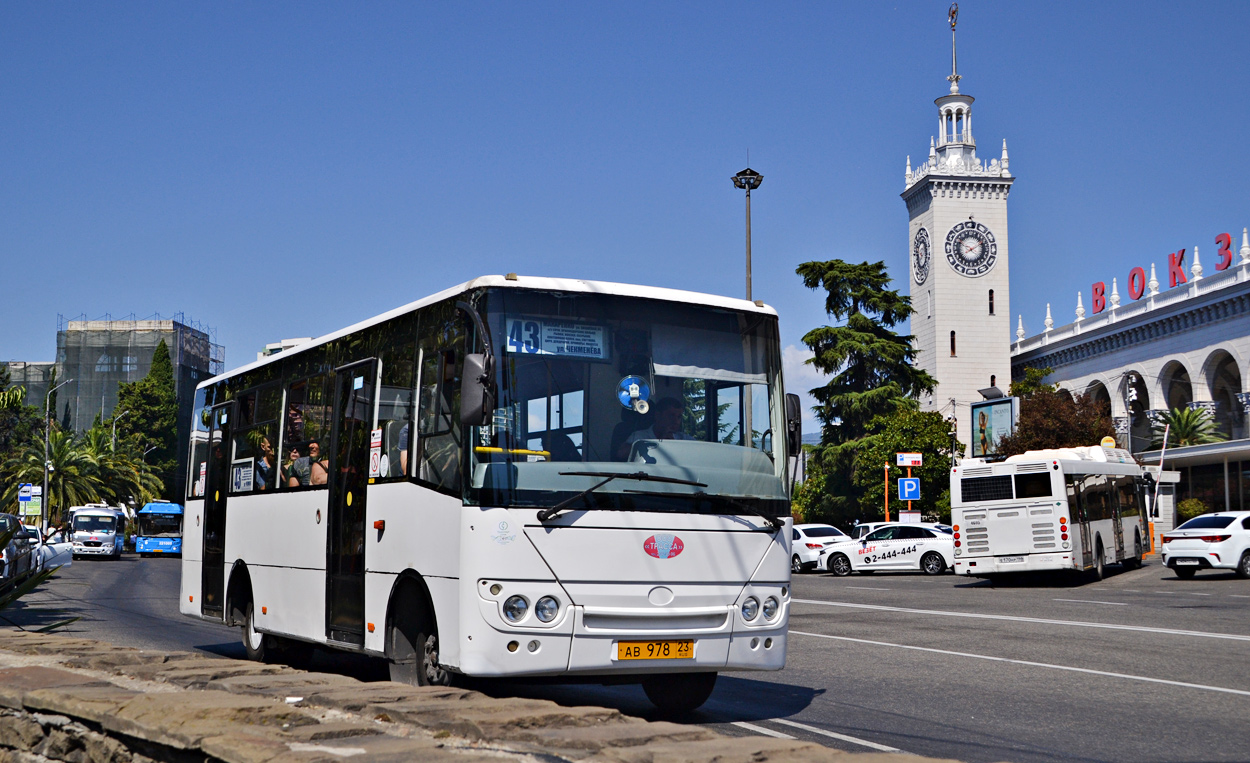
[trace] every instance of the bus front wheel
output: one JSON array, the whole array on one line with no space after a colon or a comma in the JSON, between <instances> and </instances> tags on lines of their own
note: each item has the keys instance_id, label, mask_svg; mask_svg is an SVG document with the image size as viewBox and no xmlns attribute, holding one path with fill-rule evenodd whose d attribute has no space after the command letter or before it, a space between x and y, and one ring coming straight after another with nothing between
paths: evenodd
<instances>
[{"instance_id":1,"label":"bus front wheel","mask_svg":"<svg viewBox=\"0 0 1250 763\"><path fill-rule=\"evenodd\" d=\"M265 635L255 630L253 603L247 602L243 625L241 627L243 643L247 659L260 662L265 661L266 657L267 647Z\"/></svg>"},{"instance_id":2,"label":"bus front wheel","mask_svg":"<svg viewBox=\"0 0 1250 763\"><path fill-rule=\"evenodd\" d=\"M644 691L649 699L661 712L672 715L682 715L692 712L704 704L712 693L718 674L714 672L701 673L663 674L646 677L642 684Z\"/></svg>"},{"instance_id":3,"label":"bus front wheel","mask_svg":"<svg viewBox=\"0 0 1250 763\"><path fill-rule=\"evenodd\" d=\"M451 682L451 674L439 663L439 641L436 626L423 605L409 605L401 608L394 617L390 629L389 672L391 680L417 686L448 686Z\"/></svg>"}]
</instances>

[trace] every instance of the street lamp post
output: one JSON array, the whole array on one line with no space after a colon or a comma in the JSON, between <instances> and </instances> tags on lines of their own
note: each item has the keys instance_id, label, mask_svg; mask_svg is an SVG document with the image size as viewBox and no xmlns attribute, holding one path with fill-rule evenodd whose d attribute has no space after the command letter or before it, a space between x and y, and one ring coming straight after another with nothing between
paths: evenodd
<instances>
[{"instance_id":1,"label":"street lamp post","mask_svg":"<svg viewBox=\"0 0 1250 763\"><path fill-rule=\"evenodd\" d=\"M746 190L746 300L752 300L751 225L751 191L759 187L763 179L762 175L748 167L732 177L735 187Z\"/></svg>"},{"instance_id":2,"label":"street lamp post","mask_svg":"<svg viewBox=\"0 0 1250 763\"><path fill-rule=\"evenodd\" d=\"M130 412L126 410L113 417L112 432L111 451L115 453L116 445L116 432L117 422L122 416L126 415Z\"/></svg>"},{"instance_id":3,"label":"street lamp post","mask_svg":"<svg viewBox=\"0 0 1250 763\"><path fill-rule=\"evenodd\" d=\"M50 518L50 501L49 486L50 456L50 397L58 389L73 381L72 377L64 381L49 390L45 397L45 453L41 502L41 523L42 529L46 534Z\"/></svg>"}]
</instances>

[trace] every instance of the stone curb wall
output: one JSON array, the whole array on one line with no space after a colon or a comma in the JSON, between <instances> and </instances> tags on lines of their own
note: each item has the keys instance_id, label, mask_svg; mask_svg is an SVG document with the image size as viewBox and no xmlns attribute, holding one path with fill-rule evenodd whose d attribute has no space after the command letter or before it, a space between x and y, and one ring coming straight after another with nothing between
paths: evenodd
<instances>
[{"instance_id":1,"label":"stone curb wall","mask_svg":"<svg viewBox=\"0 0 1250 763\"><path fill-rule=\"evenodd\" d=\"M615 763L680 763L702 761L725 763L803 763L835 760L846 763L918 763L926 759L901 754L851 754L804 742L764 737L728 737L700 726L648 721L602 707L565 707L546 700L494 698L466 689L410 686L391 682L368 683L340 675L305 672L282 666L211 657L194 653L166 653L117 647L101 642L67 636L0 630L0 762L145 763L149 760L278 763L313 761L479 761L524 760L548 762L599 761Z\"/></svg>"}]
</instances>

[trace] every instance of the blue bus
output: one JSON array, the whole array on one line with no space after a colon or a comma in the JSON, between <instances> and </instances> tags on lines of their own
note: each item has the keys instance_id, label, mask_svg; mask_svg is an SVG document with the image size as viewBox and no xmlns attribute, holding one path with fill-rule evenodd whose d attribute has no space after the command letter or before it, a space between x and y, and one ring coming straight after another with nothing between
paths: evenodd
<instances>
[{"instance_id":1,"label":"blue bus","mask_svg":"<svg viewBox=\"0 0 1250 763\"><path fill-rule=\"evenodd\" d=\"M135 537L135 551L142 556L181 554L182 550L183 518L183 507L176 503L161 501L146 504L137 514L138 531Z\"/></svg>"}]
</instances>

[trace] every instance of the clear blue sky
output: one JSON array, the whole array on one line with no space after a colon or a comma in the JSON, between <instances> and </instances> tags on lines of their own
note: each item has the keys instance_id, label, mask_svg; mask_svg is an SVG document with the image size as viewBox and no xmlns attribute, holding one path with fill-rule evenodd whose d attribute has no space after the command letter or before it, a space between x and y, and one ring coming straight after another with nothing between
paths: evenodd
<instances>
[{"instance_id":1,"label":"clear blue sky","mask_svg":"<svg viewBox=\"0 0 1250 763\"><path fill-rule=\"evenodd\" d=\"M749 161L766 179L753 197L755 295L779 308L785 346L824 321L820 295L801 288L793 268L810 259L884 260L906 289L907 215L901 199L905 158L924 160L949 69L947 1L894 3L66 3L10 2L0 6L0 240L7 298L0 302L0 359L52 360L57 315L184 313L217 328L230 367L249 361L263 344L286 337L319 335L480 274L508 272L627 281L739 296L743 289L743 199L728 178ZM974 125L982 156L993 157L1006 137L1017 182L1009 201L1013 312L1035 333L1050 301L1058 324L1070 320L1077 290L1155 261L1198 244L1210 273L1216 234L1250 226L1250 3L1012 3L962 2L959 32L961 89L977 98ZM815 379L791 372L790 387L812 386Z\"/></svg>"}]
</instances>

